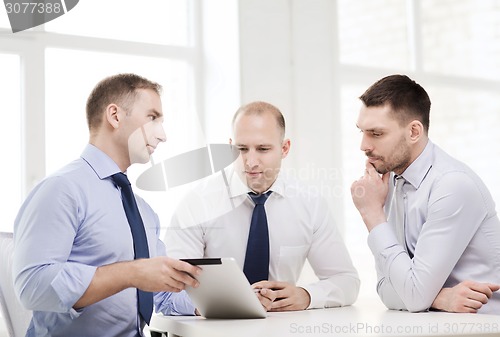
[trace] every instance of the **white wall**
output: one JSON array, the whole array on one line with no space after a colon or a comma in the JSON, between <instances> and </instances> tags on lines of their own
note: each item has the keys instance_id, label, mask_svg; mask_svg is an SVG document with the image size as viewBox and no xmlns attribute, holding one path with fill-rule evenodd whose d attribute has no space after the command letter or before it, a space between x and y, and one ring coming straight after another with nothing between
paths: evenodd
<instances>
[{"instance_id":1,"label":"white wall","mask_svg":"<svg viewBox=\"0 0 500 337\"><path fill-rule=\"evenodd\" d=\"M315 185L318 192L329 198L337 220L341 225L343 217L342 205L340 197L342 192L340 174L340 119L336 77L335 1L327 0L239 0L240 39L241 96L242 104L257 100L264 100L277 106L285 116L287 123L287 134L292 143L290 155L284 162L285 168L290 170L300 178Z\"/></svg>"}]
</instances>

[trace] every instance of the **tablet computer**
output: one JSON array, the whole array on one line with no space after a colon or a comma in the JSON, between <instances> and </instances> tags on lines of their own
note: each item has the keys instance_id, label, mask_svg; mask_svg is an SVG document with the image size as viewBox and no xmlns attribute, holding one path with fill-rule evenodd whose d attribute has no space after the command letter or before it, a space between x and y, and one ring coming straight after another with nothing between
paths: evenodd
<instances>
[{"instance_id":1,"label":"tablet computer","mask_svg":"<svg viewBox=\"0 0 500 337\"><path fill-rule=\"evenodd\" d=\"M203 258L199 259L180 259L182 260L201 267L203 271L200 275L195 278L200 282L198 288L187 287L186 291L201 315L207 318L239 319L254 318L265 318L267 314L250 285L246 277L241 269L233 258Z\"/></svg>"}]
</instances>

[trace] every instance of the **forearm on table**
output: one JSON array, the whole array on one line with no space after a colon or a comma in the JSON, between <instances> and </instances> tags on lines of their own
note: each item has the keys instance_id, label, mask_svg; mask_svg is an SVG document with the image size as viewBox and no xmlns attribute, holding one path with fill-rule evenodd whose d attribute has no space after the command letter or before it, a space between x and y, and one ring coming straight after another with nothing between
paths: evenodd
<instances>
[{"instance_id":1,"label":"forearm on table","mask_svg":"<svg viewBox=\"0 0 500 337\"><path fill-rule=\"evenodd\" d=\"M435 265L430 266L428 262L431 257L421 253L420 262L415 264L405 250L397 241L394 234L389 228L389 224L386 223L376 227L370 234L368 243L375 257L375 261L378 277L377 291L381 299L388 308L393 309L405 309L409 311L424 311L428 309L451 271L453 267L449 262L445 265L439 262L437 257L434 257Z\"/></svg>"},{"instance_id":2,"label":"forearm on table","mask_svg":"<svg viewBox=\"0 0 500 337\"><path fill-rule=\"evenodd\" d=\"M357 298L359 292L360 280L356 274L348 273L341 274L309 284L303 287L309 294L311 298L311 301L308 309L315 308L323 308L344 306L353 304Z\"/></svg>"}]
</instances>

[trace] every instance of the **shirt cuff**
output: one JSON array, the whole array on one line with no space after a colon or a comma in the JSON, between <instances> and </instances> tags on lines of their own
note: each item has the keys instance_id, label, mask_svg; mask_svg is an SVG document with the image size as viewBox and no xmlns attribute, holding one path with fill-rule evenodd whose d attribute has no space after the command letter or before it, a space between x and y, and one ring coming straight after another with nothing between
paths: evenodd
<instances>
[{"instance_id":1,"label":"shirt cuff","mask_svg":"<svg viewBox=\"0 0 500 337\"><path fill-rule=\"evenodd\" d=\"M324 300L321 300L325 298L325 297L321 288L315 286L311 284L304 286L300 286L309 294L310 300L309 306L306 309L324 308L325 306Z\"/></svg>"},{"instance_id":2,"label":"shirt cuff","mask_svg":"<svg viewBox=\"0 0 500 337\"><path fill-rule=\"evenodd\" d=\"M374 255L376 256L382 253L386 249L394 246L399 244L397 239L391 227L387 221L378 225L371 230L368 236L368 245Z\"/></svg>"},{"instance_id":3,"label":"shirt cuff","mask_svg":"<svg viewBox=\"0 0 500 337\"><path fill-rule=\"evenodd\" d=\"M91 281L95 274L97 267L93 266L85 265L78 263L66 263L63 269L61 269L52 282L51 286L59 298L62 308L65 312L69 312L76 317L80 314L72 309L73 306L82 296L89 286Z\"/></svg>"},{"instance_id":4,"label":"shirt cuff","mask_svg":"<svg viewBox=\"0 0 500 337\"><path fill-rule=\"evenodd\" d=\"M174 316L179 315L195 315L195 307L191 300L184 290L178 293L164 292L155 294L155 311L164 315L170 315Z\"/></svg>"}]
</instances>

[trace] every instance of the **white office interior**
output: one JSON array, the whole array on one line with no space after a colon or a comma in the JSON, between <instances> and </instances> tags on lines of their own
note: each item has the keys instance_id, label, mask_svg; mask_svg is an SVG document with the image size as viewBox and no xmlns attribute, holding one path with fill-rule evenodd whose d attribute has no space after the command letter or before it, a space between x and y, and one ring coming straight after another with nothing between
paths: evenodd
<instances>
[{"instance_id":1,"label":"white office interior","mask_svg":"<svg viewBox=\"0 0 500 337\"><path fill-rule=\"evenodd\" d=\"M162 84L167 140L152 157L155 162L213 143L226 143L231 135L230 121L240 104L261 100L274 104L284 113L287 123L287 135L291 140L291 153L284 161L284 169L307 182L327 199L361 277L360 296L376 298L373 259L366 243L367 231L351 201L349 185L364 172L364 155L359 149L361 137L355 125L359 106L358 97L372 83L383 76L396 73L407 74L425 87L432 100L430 138L441 147L473 168L485 181L496 201L500 203L500 132L496 129L500 122L500 0L140 0L84 0L66 14L46 24L18 33L11 32L6 12L0 9L0 94L3 111L0 137L2 189L2 210L0 214L0 231L12 231L15 215L27 193L44 177L79 155L88 139L85 115L85 101L93 86L102 78L119 72L135 72ZM189 186L157 192L135 190L156 209L165 228L177 203ZM133 180L149 167L152 163L130 167L129 174ZM306 267L303 281L315 276Z\"/></svg>"}]
</instances>

